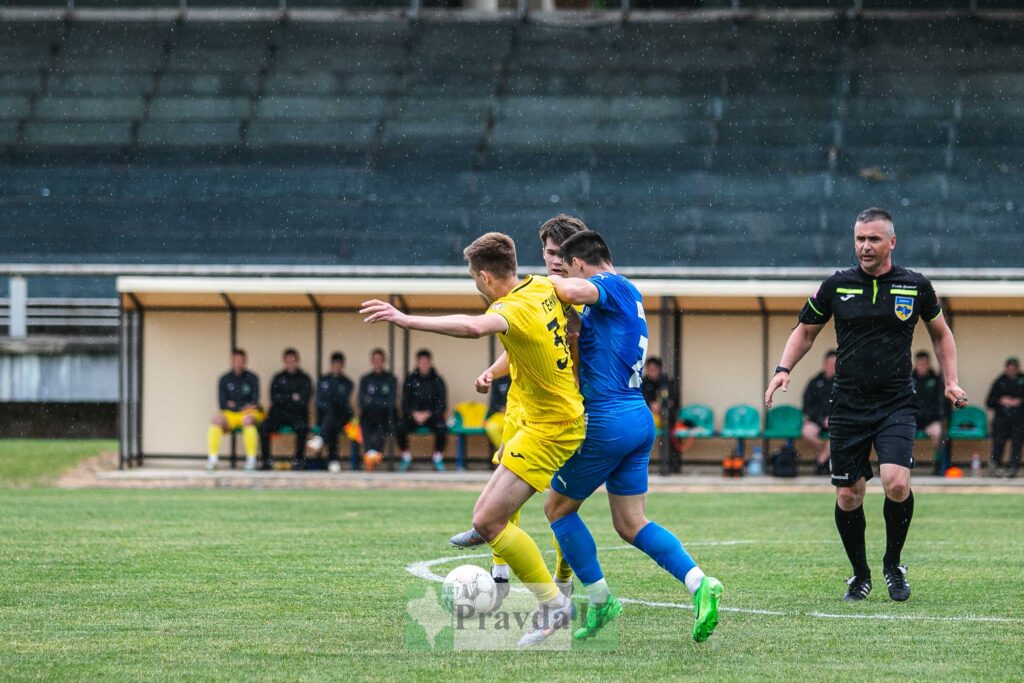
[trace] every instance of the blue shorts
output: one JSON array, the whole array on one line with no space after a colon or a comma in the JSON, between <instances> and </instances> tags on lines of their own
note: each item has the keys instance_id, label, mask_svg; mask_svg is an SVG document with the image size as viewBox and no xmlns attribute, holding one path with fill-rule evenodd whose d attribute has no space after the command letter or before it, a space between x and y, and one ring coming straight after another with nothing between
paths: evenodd
<instances>
[{"instance_id":1,"label":"blue shorts","mask_svg":"<svg viewBox=\"0 0 1024 683\"><path fill-rule=\"evenodd\" d=\"M640 408L623 413L601 412L588 414L585 440L580 449L555 474L551 482L552 490L575 500L585 500L604 483L609 493L616 495L638 495L647 492L649 458L655 439L654 419L645 405Z\"/></svg>"}]
</instances>

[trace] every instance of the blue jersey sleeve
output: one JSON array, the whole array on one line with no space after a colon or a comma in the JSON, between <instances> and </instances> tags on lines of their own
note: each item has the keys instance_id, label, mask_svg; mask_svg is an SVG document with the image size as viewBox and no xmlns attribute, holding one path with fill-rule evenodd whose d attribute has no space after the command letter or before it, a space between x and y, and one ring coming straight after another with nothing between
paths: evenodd
<instances>
[{"instance_id":1,"label":"blue jersey sleeve","mask_svg":"<svg viewBox=\"0 0 1024 683\"><path fill-rule=\"evenodd\" d=\"M597 288L599 294L598 301L590 305L596 308L601 308L606 306L608 302L608 293L604 281L608 275L604 273L600 273L589 278L587 280Z\"/></svg>"}]
</instances>

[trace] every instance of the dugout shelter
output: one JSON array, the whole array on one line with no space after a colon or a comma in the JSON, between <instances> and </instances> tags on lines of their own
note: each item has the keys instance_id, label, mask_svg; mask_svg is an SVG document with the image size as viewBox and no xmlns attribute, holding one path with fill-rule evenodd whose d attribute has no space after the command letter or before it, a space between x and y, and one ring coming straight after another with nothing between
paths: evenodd
<instances>
[{"instance_id":1,"label":"dugout shelter","mask_svg":"<svg viewBox=\"0 0 1024 683\"><path fill-rule=\"evenodd\" d=\"M346 373L355 381L368 370L370 350L379 347L387 350L389 366L402 383L417 349L429 348L449 390L449 404L484 399L473 390L473 380L501 351L498 339L465 340L402 330L390 325L365 325L358 313L361 302L373 298L388 300L406 311L419 314L482 313L485 303L461 268L440 277L213 277L131 276L119 278L120 320L119 430L121 466L138 466L148 457L200 458L205 455L204 430L216 408L216 380L227 370L230 350L237 346L248 351L250 366L259 376L265 404L270 379L281 367L281 352L289 346L300 350L303 368L314 377L325 371L332 351L342 350L348 358ZM803 303L830 271L795 269L771 280L771 271L690 269L670 278L665 270L631 274L644 297L650 336L649 354L662 356L665 371L679 384L681 403L709 404L720 419L728 407L742 403L760 408L763 391ZM1024 325L1024 279L974 272L972 279L952 271L931 274L958 342L960 383L979 407L1007 355L1019 355ZM794 371L789 392L776 396L776 403L800 406L804 385L820 368L820 356L835 343L833 326L828 325L811 352ZM917 326L914 348L932 350L924 324Z\"/></svg>"}]
</instances>

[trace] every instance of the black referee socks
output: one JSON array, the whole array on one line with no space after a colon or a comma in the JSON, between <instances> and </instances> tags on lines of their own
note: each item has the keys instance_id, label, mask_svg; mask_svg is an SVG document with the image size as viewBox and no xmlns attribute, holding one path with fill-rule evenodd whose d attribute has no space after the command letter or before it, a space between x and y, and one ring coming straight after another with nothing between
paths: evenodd
<instances>
[{"instance_id":1,"label":"black referee socks","mask_svg":"<svg viewBox=\"0 0 1024 683\"><path fill-rule=\"evenodd\" d=\"M912 490L903 502L896 502L886 497L884 503L883 512L886 525L886 533L887 539L886 550L883 560L884 568L896 568L900 563L901 553L906 539L913 514L914 506L914 500Z\"/></svg>"},{"instance_id":2,"label":"black referee socks","mask_svg":"<svg viewBox=\"0 0 1024 683\"><path fill-rule=\"evenodd\" d=\"M860 578L869 578L871 573L867 563L866 555L865 534L866 522L862 505L852 511L843 511L837 503L835 509L835 520L838 531L855 575Z\"/></svg>"}]
</instances>

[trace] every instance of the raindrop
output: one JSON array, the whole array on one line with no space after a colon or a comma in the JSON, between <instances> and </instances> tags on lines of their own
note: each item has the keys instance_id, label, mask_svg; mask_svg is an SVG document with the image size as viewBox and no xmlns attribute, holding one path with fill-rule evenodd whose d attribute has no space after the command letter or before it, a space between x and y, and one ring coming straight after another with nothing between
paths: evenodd
<instances>
[{"instance_id":1,"label":"raindrop","mask_svg":"<svg viewBox=\"0 0 1024 683\"><path fill-rule=\"evenodd\" d=\"M42 197L48 197L50 196L50 192L49 188L43 188L42 187L40 193Z\"/></svg>"},{"instance_id":2,"label":"raindrop","mask_svg":"<svg viewBox=\"0 0 1024 683\"><path fill-rule=\"evenodd\" d=\"M910 206L910 199L905 197L901 199L901 206L906 207Z\"/></svg>"},{"instance_id":3,"label":"raindrop","mask_svg":"<svg viewBox=\"0 0 1024 683\"><path fill-rule=\"evenodd\" d=\"M1015 210L1015 203L1012 201L1007 201L1005 207L1008 212L1011 212Z\"/></svg>"},{"instance_id":4,"label":"raindrop","mask_svg":"<svg viewBox=\"0 0 1024 683\"><path fill-rule=\"evenodd\" d=\"M552 194L549 198L550 203L554 204L559 203L560 199L559 195L555 194Z\"/></svg>"}]
</instances>

